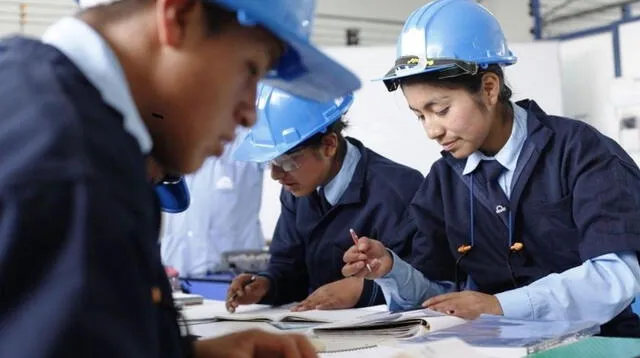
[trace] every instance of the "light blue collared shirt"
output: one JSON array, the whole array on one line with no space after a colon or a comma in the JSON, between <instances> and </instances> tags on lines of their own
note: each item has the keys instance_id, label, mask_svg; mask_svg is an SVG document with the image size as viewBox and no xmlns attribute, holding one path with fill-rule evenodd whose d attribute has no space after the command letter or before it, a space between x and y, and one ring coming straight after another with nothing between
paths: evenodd
<instances>
[{"instance_id":1,"label":"light blue collared shirt","mask_svg":"<svg viewBox=\"0 0 640 358\"><path fill-rule=\"evenodd\" d=\"M358 148L346 140L347 147L344 160L341 168L334 178L324 186L325 195L326 199L332 206L336 205L348 187L361 157L361 154Z\"/></svg>"},{"instance_id":2,"label":"light blue collared shirt","mask_svg":"<svg viewBox=\"0 0 640 358\"><path fill-rule=\"evenodd\" d=\"M558 274L550 274L526 286L496 294L498 300L506 317L545 320L588 320L604 324L612 319L631 303L636 295L640 294L640 267L635 252L610 253L586 261L581 265ZM382 289L390 310L408 309L418 306L424 301L434 296L454 291L455 287L453 282L432 281L424 277L423 274L392 253L394 262L391 270L385 277L374 280ZM492 159L479 152L474 152L468 157L463 174L467 175L473 172L482 159L497 160L507 169L498 180L505 193L509 196L513 185L512 181L518 157L526 139L526 111L514 104L514 123L511 135L504 147ZM470 276L465 289L473 290L476 286Z\"/></svg>"},{"instance_id":3,"label":"light blue collared shirt","mask_svg":"<svg viewBox=\"0 0 640 358\"><path fill-rule=\"evenodd\" d=\"M498 179L500 185L509 199L513 183L513 176L515 172L518 159L527 136L527 126L526 128L527 113L524 109L514 104L514 119L511 133L509 138L501 150L493 157L489 157L477 150L468 157L463 171L463 175L468 175L474 172L482 160L497 160L506 169Z\"/></svg>"},{"instance_id":4,"label":"light blue collared shirt","mask_svg":"<svg viewBox=\"0 0 640 358\"><path fill-rule=\"evenodd\" d=\"M73 17L65 17L49 27L42 38L43 42L56 48L67 56L80 70L100 93L104 101L118 111L123 117L124 127L126 131L136 139L143 154L150 153L152 146L152 139L140 115L132 97L124 72L115 54L100 34L80 19Z\"/></svg>"}]
</instances>

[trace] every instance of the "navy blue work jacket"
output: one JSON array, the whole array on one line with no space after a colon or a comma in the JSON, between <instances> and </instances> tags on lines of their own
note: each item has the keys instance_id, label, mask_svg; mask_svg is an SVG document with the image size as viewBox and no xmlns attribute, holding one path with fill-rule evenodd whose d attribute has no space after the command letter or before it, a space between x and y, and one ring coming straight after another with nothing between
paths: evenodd
<instances>
[{"instance_id":1,"label":"navy blue work jacket","mask_svg":"<svg viewBox=\"0 0 640 358\"><path fill-rule=\"evenodd\" d=\"M362 143L352 138L346 138L361 152L361 158L346 190L336 205L323 215L321 209L312 196L297 198L284 189L281 194L281 213L275 231L270 249L272 257L266 275L271 278L271 289L261 303L281 304L303 300L316 289L324 285L344 278L341 273L344 252L354 244L348 229L353 228L357 234L379 240L403 258L408 258L412 241L398 230L404 230L409 219L407 208L424 177L419 171L394 162L364 147ZM372 281L366 279L357 307L367 306L385 303L381 289Z\"/></svg>"},{"instance_id":2,"label":"navy blue work jacket","mask_svg":"<svg viewBox=\"0 0 640 358\"><path fill-rule=\"evenodd\" d=\"M122 116L103 101L98 91L69 59L57 50L38 41L15 38L0 42L0 230L0 357L23 358L84 357L101 358L182 357L189 353L179 331L168 282L160 260L158 241L160 211L156 196L147 178L145 160L136 141L123 127Z\"/></svg>"},{"instance_id":3,"label":"navy blue work jacket","mask_svg":"<svg viewBox=\"0 0 640 358\"><path fill-rule=\"evenodd\" d=\"M579 121L548 115L533 101L526 100L516 103L527 110L527 137L517 164L510 200L514 240L523 243L525 249L509 257L508 226L504 216L497 215L487 199L486 187L478 176L474 176L474 197L470 198L470 175L462 176L466 159L456 159L447 153L434 164L411 205L412 216L423 235L414 245L414 262L427 262L438 259L449 271L449 278L441 271L424 273L453 281L455 259L459 258L458 246L469 243L471 218L470 203L474 200L474 247L460 262L461 273L471 277L482 293L494 294L514 288L514 278L517 286L526 285L552 273L559 273L582 264L586 260L605 254L626 251L640 251L640 171L634 162L619 145L587 124ZM628 308L601 329L603 335L640 337L640 328L637 316Z\"/></svg>"}]
</instances>

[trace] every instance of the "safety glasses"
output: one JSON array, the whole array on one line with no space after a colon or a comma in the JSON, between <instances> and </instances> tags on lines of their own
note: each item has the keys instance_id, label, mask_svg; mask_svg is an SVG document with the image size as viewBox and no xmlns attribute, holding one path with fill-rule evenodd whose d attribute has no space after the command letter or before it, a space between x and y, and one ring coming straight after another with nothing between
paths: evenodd
<instances>
[{"instance_id":1,"label":"safety glasses","mask_svg":"<svg viewBox=\"0 0 640 358\"><path fill-rule=\"evenodd\" d=\"M283 154L275 158L269 162L270 167L276 166L280 169L285 172L290 172L296 170L300 168L300 164L298 161L302 155L304 147L292 153Z\"/></svg>"},{"instance_id":2,"label":"safety glasses","mask_svg":"<svg viewBox=\"0 0 640 358\"><path fill-rule=\"evenodd\" d=\"M394 67L385 75L383 81L389 92L395 91L400 85L400 78L419 74L423 73L427 70L435 74L437 79L443 79L466 75L474 75L478 73L479 65L476 63L468 62L455 59L428 59L416 56L402 56L396 60Z\"/></svg>"}]
</instances>

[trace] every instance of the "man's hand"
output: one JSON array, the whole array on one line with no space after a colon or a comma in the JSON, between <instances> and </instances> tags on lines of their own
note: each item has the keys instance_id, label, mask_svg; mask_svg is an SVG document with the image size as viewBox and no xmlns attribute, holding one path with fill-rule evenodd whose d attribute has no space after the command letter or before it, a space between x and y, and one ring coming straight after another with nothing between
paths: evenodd
<instances>
[{"instance_id":1,"label":"man's hand","mask_svg":"<svg viewBox=\"0 0 640 358\"><path fill-rule=\"evenodd\" d=\"M246 274L242 274L234 278L228 289L226 301L226 307L229 312L234 312L237 307L242 304L253 304L258 302L268 293L270 286L270 281L268 278L261 276ZM249 283L252 277L255 277L255 282Z\"/></svg>"},{"instance_id":2,"label":"man's hand","mask_svg":"<svg viewBox=\"0 0 640 358\"><path fill-rule=\"evenodd\" d=\"M342 274L346 277L362 277L372 279L381 277L389 273L393 265L393 260L391 255L381 242L364 237L358 238L358 245L350 247L345 253L343 257L345 264L342 269ZM369 264L371 271L366 265Z\"/></svg>"},{"instance_id":3,"label":"man's hand","mask_svg":"<svg viewBox=\"0 0 640 358\"><path fill-rule=\"evenodd\" d=\"M324 310L337 309L344 309L354 307L358 301L361 295L363 287L364 279L355 277L351 277L336 281L322 286L316 290L303 301L293 308L292 311L304 311L314 309Z\"/></svg>"},{"instance_id":4,"label":"man's hand","mask_svg":"<svg viewBox=\"0 0 640 358\"><path fill-rule=\"evenodd\" d=\"M280 334L273 334L258 330L249 330L212 339L195 341L194 346L194 356L197 358L263 358L279 357L286 358L313 358L317 357L315 350L312 345L305 337L300 335Z\"/></svg>"},{"instance_id":5,"label":"man's hand","mask_svg":"<svg viewBox=\"0 0 640 358\"><path fill-rule=\"evenodd\" d=\"M450 315L454 315L464 319L475 319L481 314L504 315L501 306L498 300L495 296L472 291L463 291L436 296L424 302L422 306Z\"/></svg>"}]
</instances>

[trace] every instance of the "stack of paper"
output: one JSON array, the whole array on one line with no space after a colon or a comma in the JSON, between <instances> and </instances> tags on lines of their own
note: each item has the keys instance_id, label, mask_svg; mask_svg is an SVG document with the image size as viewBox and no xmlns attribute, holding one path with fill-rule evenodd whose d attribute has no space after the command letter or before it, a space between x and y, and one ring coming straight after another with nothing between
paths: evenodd
<instances>
[{"instance_id":1,"label":"stack of paper","mask_svg":"<svg viewBox=\"0 0 640 358\"><path fill-rule=\"evenodd\" d=\"M429 309L420 309L412 311L397 313L382 312L361 317L357 319L330 324L326 324L315 327L310 330L309 334L317 340L324 343L323 352L333 352L366 348L386 343L393 343L400 340L418 337L426 333L462 324L467 321L457 317L445 315Z\"/></svg>"},{"instance_id":2,"label":"stack of paper","mask_svg":"<svg viewBox=\"0 0 640 358\"><path fill-rule=\"evenodd\" d=\"M421 309L398 313L391 313L385 312L361 317L355 320L345 321L332 324L321 325L312 329L311 333L315 336L319 337L334 336L351 337L356 336L370 336L400 339L409 338L419 336L427 332L439 330L465 323L466 321L458 317L450 316L428 309Z\"/></svg>"},{"instance_id":3,"label":"stack of paper","mask_svg":"<svg viewBox=\"0 0 640 358\"><path fill-rule=\"evenodd\" d=\"M195 294L188 294L181 292L177 291L172 293L173 298L175 306L194 305L202 304L204 300L203 296Z\"/></svg>"}]
</instances>

